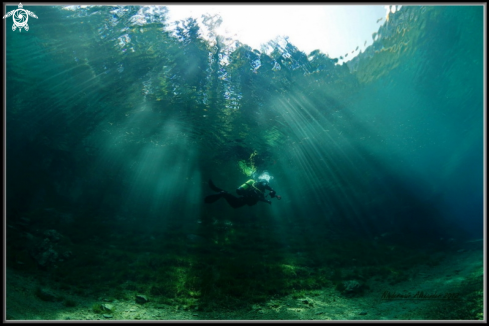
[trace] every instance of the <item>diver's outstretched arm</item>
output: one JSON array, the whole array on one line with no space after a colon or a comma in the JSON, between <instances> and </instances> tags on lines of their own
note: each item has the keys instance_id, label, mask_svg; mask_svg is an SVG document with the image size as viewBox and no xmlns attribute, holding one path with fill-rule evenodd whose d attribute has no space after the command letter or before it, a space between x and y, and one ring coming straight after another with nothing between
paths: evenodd
<instances>
[{"instance_id":1,"label":"diver's outstretched arm","mask_svg":"<svg viewBox=\"0 0 489 326\"><path fill-rule=\"evenodd\" d=\"M260 198L257 200L265 202L269 204L273 203L271 201L264 198Z\"/></svg>"},{"instance_id":2,"label":"diver's outstretched arm","mask_svg":"<svg viewBox=\"0 0 489 326\"><path fill-rule=\"evenodd\" d=\"M270 192L271 199L272 198L278 198L276 199L281 200L281 196L277 195L275 191L272 189Z\"/></svg>"}]
</instances>

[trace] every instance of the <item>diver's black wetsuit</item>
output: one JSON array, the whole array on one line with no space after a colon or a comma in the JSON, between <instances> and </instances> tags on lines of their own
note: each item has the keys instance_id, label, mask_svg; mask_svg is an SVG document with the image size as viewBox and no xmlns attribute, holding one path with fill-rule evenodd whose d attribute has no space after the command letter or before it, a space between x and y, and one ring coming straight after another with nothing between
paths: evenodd
<instances>
[{"instance_id":1,"label":"diver's black wetsuit","mask_svg":"<svg viewBox=\"0 0 489 326\"><path fill-rule=\"evenodd\" d=\"M255 182L256 187L251 187L246 190L240 187L235 191L243 197L236 197L229 193L217 187L213 184L212 180L209 180L209 185L211 189L220 193L216 194L207 196L203 199L207 203L212 203L216 201L222 197L234 208L238 208L247 205L251 206L255 205L258 201L262 201L271 204L271 201L265 199L264 192L265 190L269 190L271 193L272 199L275 195L275 191L265 182Z\"/></svg>"}]
</instances>

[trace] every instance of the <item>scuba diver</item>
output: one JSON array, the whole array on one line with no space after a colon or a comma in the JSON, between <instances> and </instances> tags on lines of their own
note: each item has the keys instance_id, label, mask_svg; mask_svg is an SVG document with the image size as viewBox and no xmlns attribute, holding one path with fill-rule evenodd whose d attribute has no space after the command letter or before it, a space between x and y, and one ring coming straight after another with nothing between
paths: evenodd
<instances>
[{"instance_id":1,"label":"scuba diver","mask_svg":"<svg viewBox=\"0 0 489 326\"><path fill-rule=\"evenodd\" d=\"M215 186L211 179L209 182L210 189L220 193L207 196L203 199L207 203L212 203L223 197L233 208L238 208L247 205L251 206L255 205L258 201L262 201L271 204L271 201L266 199L265 190L270 190L269 194L271 198L276 198L280 200L282 196L276 195L275 191L270 187L268 182L270 177L266 171L257 180L251 179L236 189L237 194L241 197L237 197Z\"/></svg>"}]
</instances>

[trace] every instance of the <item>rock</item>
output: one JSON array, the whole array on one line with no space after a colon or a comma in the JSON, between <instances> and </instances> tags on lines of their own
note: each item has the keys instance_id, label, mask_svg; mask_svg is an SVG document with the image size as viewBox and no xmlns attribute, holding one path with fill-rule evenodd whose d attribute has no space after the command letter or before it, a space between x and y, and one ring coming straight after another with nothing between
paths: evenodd
<instances>
[{"instance_id":1,"label":"rock","mask_svg":"<svg viewBox=\"0 0 489 326\"><path fill-rule=\"evenodd\" d=\"M39 267L44 268L50 263L55 263L58 258L58 253L52 249L52 245L49 239L45 238L41 243L33 244L33 247L29 251L31 257L35 260Z\"/></svg>"},{"instance_id":2,"label":"rock","mask_svg":"<svg viewBox=\"0 0 489 326\"><path fill-rule=\"evenodd\" d=\"M52 249L48 249L48 250L39 253L35 256L34 257L37 263L42 267L46 267L49 263L53 263L57 261L58 257L58 253Z\"/></svg>"},{"instance_id":3,"label":"rock","mask_svg":"<svg viewBox=\"0 0 489 326\"><path fill-rule=\"evenodd\" d=\"M113 312L114 308L114 306L110 304L102 304L101 307L102 311Z\"/></svg>"},{"instance_id":4,"label":"rock","mask_svg":"<svg viewBox=\"0 0 489 326\"><path fill-rule=\"evenodd\" d=\"M64 237L55 230L46 230L42 235L46 238L37 240L31 234L25 234L31 236L27 238L27 250L31 257L37 264L40 269L45 270L51 267L55 268L54 264L58 262L63 262L72 257L72 252L66 248L63 247L63 242L66 237Z\"/></svg>"},{"instance_id":5,"label":"rock","mask_svg":"<svg viewBox=\"0 0 489 326\"><path fill-rule=\"evenodd\" d=\"M365 288L365 285L356 280L348 280L350 281L346 281L342 282L343 288L342 292L347 295L355 295L359 294L363 292Z\"/></svg>"},{"instance_id":6,"label":"rock","mask_svg":"<svg viewBox=\"0 0 489 326\"><path fill-rule=\"evenodd\" d=\"M108 314L103 314L103 317L108 318L113 318L113 316Z\"/></svg>"},{"instance_id":7,"label":"rock","mask_svg":"<svg viewBox=\"0 0 489 326\"><path fill-rule=\"evenodd\" d=\"M360 288L360 283L358 281L354 280L351 280L343 282L343 284L345 288L345 292L354 292L359 286Z\"/></svg>"},{"instance_id":8,"label":"rock","mask_svg":"<svg viewBox=\"0 0 489 326\"><path fill-rule=\"evenodd\" d=\"M136 299L136 303L141 304L143 304L149 301L146 296L142 295L136 295L135 298Z\"/></svg>"},{"instance_id":9,"label":"rock","mask_svg":"<svg viewBox=\"0 0 489 326\"><path fill-rule=\"evenodd\" d=\"M51 302L59 301L58 298L47 290L45 289L37 288L35 293L37 297L44 301Z\"/></svg>"}]
</instances>

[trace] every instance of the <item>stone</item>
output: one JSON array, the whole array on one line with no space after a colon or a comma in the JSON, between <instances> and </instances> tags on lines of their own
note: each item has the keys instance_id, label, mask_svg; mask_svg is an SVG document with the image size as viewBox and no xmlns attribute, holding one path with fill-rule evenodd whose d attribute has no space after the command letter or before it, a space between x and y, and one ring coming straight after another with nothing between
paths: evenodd
<instances>
[{"instance_id":1,"label":"stone","mask_svg":"<svg viewBox=\"0 0 489 326\"><path fill-rule=\"evenodd\" d=\"M101 307L102 310L105 311L112 312L114 310L114 306L110 304L102 304Z\"/></svg>"},{"instance_id":2,"label":"stone","mask_svg":"<svg viewBox=\"0 0 489 326\"><path fill-rule=\"evenodd\" d=\"M103 317L108 318L113 318L113 316L108 314L104 314Z\"/></svg>"},{"instance_id":3,"label":"stone","mask_svg":"<svg viewBox=\"0 0 489 326\"><path fill-rule=\"evenodd\" d=\"M350 281L345 281L342 283L344 288L343 293L349 295L353 295L360 294L365 288L365 286L358 281L356 280L348 280Z\"/></svg>"},{"instance_id":4,"label":"stone","mask_svg":"<svg viewBox=\"0 0 489 326\"><path fill-rule=\"evenodd\" d=\"M356 289L360 287L360 283L358 281L354 280L349 280L351 281L346 281L343 283L345 287L345 291L348 292L355 292Z\"/></svg>"},{"instance_id":5,"label":"stone","mask_svg":"<svg viewBox=\"0 0 489 326\"><path fill-rule=\"evenodd\" d=\"M138 295L140 294L136 295L135 300L136 298L136 303L141 304L143 304L149 301L146 296L142 295Z\"/></svg>"}]
</instances>

